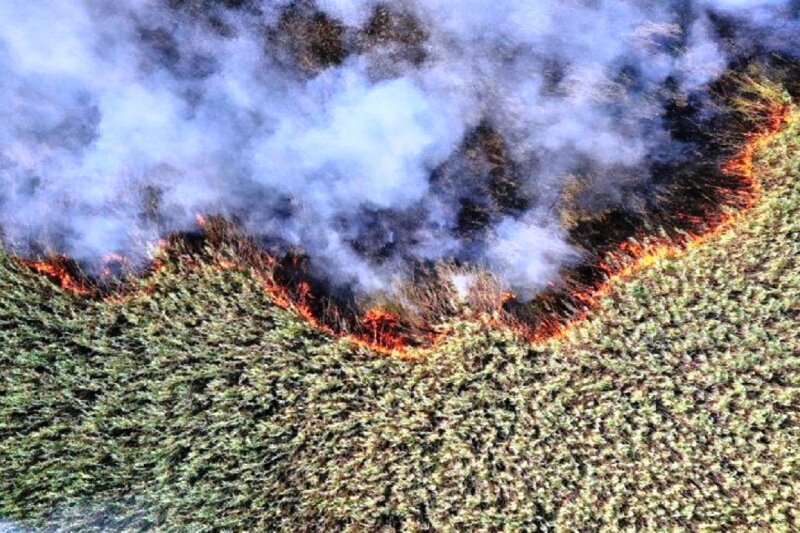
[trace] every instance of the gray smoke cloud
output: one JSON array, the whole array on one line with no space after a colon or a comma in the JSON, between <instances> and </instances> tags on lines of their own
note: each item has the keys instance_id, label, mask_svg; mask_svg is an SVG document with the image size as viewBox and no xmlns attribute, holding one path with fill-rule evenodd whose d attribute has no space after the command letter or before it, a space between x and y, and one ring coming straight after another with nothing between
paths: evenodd
<instances>
[{"instance_id":1,"label":"gray smoke cloud","mask_svg":"<svg viewBox=\"0 0 800 533\"><path fill-rule=\"evenodd\" d=\"M194 229L197 213L219 213L234 218L269 247L303 249L319 274L364 292L387 288L417 262L453 259L490 268L512 289L532 295L576 257L554 208L570 176L586 177L601 204L634 203L627 191L649 182L648 157L672 142L662 120L666 83L674 95L701 92L724 71L729 56L757 43L777 49L795 46L797 3L772 1L524 0L408 0L390 3L390 13L403 15L417 39L362 37L383 4L368 0L206 2L142 0L1 0L0 13L0 224L7 247L26 256L46 247L96 267L107 253L123 253L137 264L145 263L161 236ZM329 60L308 65L287 12L332 27L342 50ZM489 129L514 175L499 177L492 162L469 156L469 137ZM733 38L721 36L713 21L722 16L752 30ZM463 229L470 212L485 213L476 227ZM513 184L513 192L498 193L499 182Z\"/></svg>"}]
</instances>

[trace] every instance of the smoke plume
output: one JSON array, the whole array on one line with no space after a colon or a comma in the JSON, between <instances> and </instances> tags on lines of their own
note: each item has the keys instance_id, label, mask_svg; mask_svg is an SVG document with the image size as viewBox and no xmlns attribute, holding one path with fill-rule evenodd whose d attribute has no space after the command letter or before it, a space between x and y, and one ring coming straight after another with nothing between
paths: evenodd
<instances>
[{"instance_id":1,"label":"smoke plume","mask_svg":"<svg viewBox=\"0 0 800 533\"><path fill-rule=\"evenodd\" d=\"M234 220L269 250L305 252L318 275L361 292L385 290L417 264L445 260L489 268L511 289L530 296L581 254L569 241L559 211L565 191L578 180L586 209L638 209L655 190L651 165L692 149L670 134L663 118L666 101L702 95L734 57L760 49L783 51L795 45L800 7L792 1L703 0L506 0L409 0L387 3L369 0L122 0L2 0L0 10L0 227L7 247L26 257L53 251L71 256L89 269L99 269L107 254L124 254L134 264L145 264L163 236L196 229L196 214L221 214Z\"/></svg>"}]
</instances>

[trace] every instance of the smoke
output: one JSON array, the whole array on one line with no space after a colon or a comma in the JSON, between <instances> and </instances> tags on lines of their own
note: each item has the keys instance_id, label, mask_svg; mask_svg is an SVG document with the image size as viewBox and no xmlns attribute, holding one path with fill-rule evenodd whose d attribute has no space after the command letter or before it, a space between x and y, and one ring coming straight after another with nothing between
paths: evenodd
<instances>
[{"instance_id":1,"label":"smoke","mask_svg":"<svg viewBox=\"0 0 800 533\"><path fill-rule=\"evenodd\" d=\"M0 533L25 533L25 530L11 522L3 520L0 520Z\"/></svg>"},{"instance_id":2,"label":"smoke","mask_svg":"<svg viewBox=\"0 0 800 533\"><path fill-rule=\"evenodd\" d=\"M417 263L448 259L492 269L511 289L532 295L577 257L559 218L560 197L577 176L591 188L583 194L597 210L614 205L634 209L650 186L652 160L681 149L663 124L664 104L670 98L701 93L724 71L731 57L758 48L787 51L799 26L796 2L715 0L562 0L558 1L410 0L385 4L369 0L270 1L156 0L4 0L0 5L0 222L5 244L18 254L64 253L97 270L108 253L122 253L136 264L144 264L162 236L194 229L197 213L220 213L235 220L274 251L302 250L320 275L361 292L388 288Z\"/></svg>"},{"instance_id":3,"label":"smoke","mask_svg":"<svg viewBox=\"0 0 800 533\"><path fill-rule=\"evenodd\" d=\"M59 504L48 513L36 520L16 521L0 517L0 533L60 533L76 531L105 533L115 531L151 531L158 522L155 513L137 497L127 497L122 499L113 501L102 499Z\"/></svg>"}]
</instances>

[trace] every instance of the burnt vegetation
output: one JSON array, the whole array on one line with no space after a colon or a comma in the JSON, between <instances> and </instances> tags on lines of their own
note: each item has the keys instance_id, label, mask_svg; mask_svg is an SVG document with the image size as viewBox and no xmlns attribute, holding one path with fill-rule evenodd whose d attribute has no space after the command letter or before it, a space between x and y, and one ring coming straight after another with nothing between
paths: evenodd
<instances>
[{"instance_id":1,"label":"burnt vegetation","mask_svg":"<svg viewBox=\"0 0 800 533\"><path fill-rule=\"evenodd\" d=\"M457 233L465 237L474 237L482 233L504 215L520 215L529 205L529 201L522 190L522 179L520 165L510 157L506 143L501 133L489 121L485 121L472 131L468 132L459 150L444 164L431 175L432 188L452 205L459 206L457 216Z\"/></svg>"},{"instance_id":2,"label":"burnt vegetation","mask_svg":"<svg viewBox=\"0 0 800 533\"><path fill-rule=\"evenodd\" d=\"M348 28L339 21L320 10L313 0L295 0L284 9L276 26L266 29L267 53L290 69L297 70L307 76L313 76L327 68L339 65L352 53L380 55L379 67L373 74L376 78L391 76L403 63L418 66L426 59L425 43L427 34L416 18L387 4L381 4L375 7L372 15L361 28Z\"/></svg>"},{"instance_id":3,"label":"burnt vegetation","mask_svg":"<svg viewBox=\"0 0 800 533\"><path fill-rule=\"evenodd\" d=\"M533 332L558 326L584 310L585 303L574 295L583 295L605 282L609 272L602 261L614 254L624 261L625 243L656 238L671 240L679 245L690 235L701 234L719 224L729 211L744 208L756 192L750 176L728 166L752 135L774 127L775 114L787 105L789 101L781 101L780 86L787 88L795 100L800 94L795 60L771 55L767 58L748 58L736 63L724 78L715 83L707 97L676 94L669 99L664 111L664 118L672 139L686 144L687 150L679 156L666 159L653 158L650 167L654 187L631 193L639 200L633 205L618 205L598 210L585 210L580 181L568 185L563 196L562 220L566 222L572 244L582 251L583 259L580 264L566 269L557 284L537 297L532 305L512 299L505 304L515 322L526 324Z\"/></svg>"},{"instance_id":4,"label":"burnt vegetation","mask_svg":"<svg viewBox=\"0 0 800 533\"><path fill-rule=\"evenodd\" d=\"M755 192L749 176L725 167L752 133L771 127L776 103L764 100L778 95L765 93L772 84L743 83L743 71L719 82L714 92L717 111L710 122L699 120L697 114L710 104L695 105L690 101L672 101L665 113L674 137L692 141L693 150L680 160L666 164L652 163L657 195L645 190L645 209L633 209L621 204L599 209L582 200L580 180L565 187L560 208L573 246L582 251L581 262L563 270L560 279L530 302L502 292L500 284L489 274L457 261L445 264L418 263L396 294L364 296L315 274L314 266L302 250L287 251L278 243L250 238L238 229L236 221L213 215L204 219L196 231L173 235L164 243L162 256L149 270L160 268L164 262L216 263L255 271L286 306L293 307L331 333L358 337L378 348L392 349L430 345L438 324L458 316L490 316L533 338L545 338L575 317L583 315L595 303L586 298L609 278L608 259L619 262L635 258L627 245L655 238L681 244L688 235L701 234L719 223L729 211L744 208ZM458 154L430 176L433 187L452 190L454 205L459 205L458 230L465 238L484 239L484 229L503 215L523 213L527 201L520 187L519 166L509 158L501 135L486 122L467 135ZM99 276L86 276L76 262L59 255L36 264L53 266L36 268L68 289L79 287L82 294L99 298L126 293L138 274L119 258L111 256ZM394 255L391 246L404 246L387 238L395 218L376 210L369 231L352 241L353 248L377 263ZM458 274L473 275L473 285L466 296L457 294L451 279ZM774 78L788 62L777 57L769 68ZM764 76L764 64L750 75Z\"/></svg>"},{"instance_id":5,"label":"burnt vegetation","mask_svg":"<svg viewBox=\"0 0 800 533\"><path fill-rule=\"evenodd\" d=\"M326 68L341 64L349 53L344 40L346 29L344 25L318 9L313 2L301 0L292 3L284 10L276 28L269 29L267 33L268 49L282 62L292 68L296 68L308 75L312 75Z\"/></svg>"},{"instance_id":6,"label":"burnt vegetation","mask_svg":"<svg viewBox=\"0 0 800 533\"><path fill-rule=\"evenodd\" d=\"M387 348L429 345L437 325L452 317L489 315L513 325L531 337L542 337L588 310L587 296L609 278L608 258L625 261L626 244L656 238L682 243L687 235L700 234L719 223L729 210L743 207L754 193L749 177L725 167L752 133L770 128L777 97L758 90L767 78L781 81L797 98L797 65L786 57L758 55L736 59L726 76L714 84L708 95L682 94L673 79L663 89L669 97L662 113L671 138L684 146L683 154L653 154L649 163L650 183L633 186L610 199L596 196L587 176L576 175L565 184L557 209L572 244L582 254L579 261L563 270L561 277L531 302L503 292L490 274L470 264L468 256L444 265L415 263L406 283L395 294L364 296L319 276L303 250L290 250L257 237L248 238L236 229L236 221L213 217L198 231L172 236L165 245L166 261L199 256L226 246L238 254L229 260L242 268L253 268L283 292L282 297L333 333L355 335ZM285 6L275 27L264 29L266 52L304 77L341 64L352 53L380 53L381 76L391 75L395 66L403 64L421 65L425 60L426 31L417 19L387 4L379 5L362 28L349 28L320 10L312 0L298 0ZM525 190L523 177L535 172L535 163L515 162L499 127L487 118L466 134L457 153L430 174L431 189L455 209L456 234L480 247L492 236L488 230L503 217L520 217L531 204L530 192ZM75 262L59 256L43 257L39 269L65 286L80 286L83 293L101 297L125 291L132 277L143 274L114 257L98 277L85 276ZM348 243L357 252L374 263L386 261L414 242L402 242L396 235L413 235L413 231L395 231L398 214L365 206L363 218L370 221ZM181 58L168 32L143 29L141 38L150 44L169 68L195 69L200 77L214 67L197 58ZM190 13L214 13L216 9L256 9L246 1L184 1L173 1L172 6ZM479 281L460 302L451 280L454 273L470 273ZM622 69L620 76L629 84L636 84L636 69ZM158 191L148 191L148 202L158 202ZM40 267L49 262L58 268ZM554 72L554 91L559 78Z\"/></svg>"}]
</instances>

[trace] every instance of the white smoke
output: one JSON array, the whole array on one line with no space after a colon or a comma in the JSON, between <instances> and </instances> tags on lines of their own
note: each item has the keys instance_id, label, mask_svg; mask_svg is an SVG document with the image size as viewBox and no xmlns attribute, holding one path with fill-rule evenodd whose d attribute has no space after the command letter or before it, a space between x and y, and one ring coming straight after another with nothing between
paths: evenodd
<instances>
[{"instance_id":1,"label":"white smoke","mask_svg":"<svg viewBox=\"0 0 800 533\"><path fill-rule=\"evenodd\" d=\"M141 263L161 236L194 228L197 213L221 213L235 218L255 236L274 246L304 249L320 273L364 291L385 288L415 261L453 259L493 268L510 287L528 294L545 285L574 256L553 208L568 174L588 174L599 193L625 203L624 193L609 194L622 182L648 183L648 154L671 141L661 122L666 80L676 80L682 93L701 91L724 70L727 59L708 19L711 12L782 29L772 42L797 25L787 2L599 0L507 1L408 0L390 3L392 9L412 15L425 31L423 62L404 61L390 52L397 42L352 49L341 63L307 71L286 64L268 33L275 32L288 1L252 1L237 9L206 1L206 18L158 0L0 0L0 223L6 244L19 254L34 254L42 244L93 266L106 254L118 251ZM518 169L525 207L497 211L477 235L466 237L458 230L459 200L485 201L484 194L454 177L445 193L431 178L441 166L458 158L464 137L487 121L501 134ZM367 0L318 0L315 6L348 27L345 40L367 24L379 2Z\"/></svg>"},{"instance_id":2,"label":"white smoke","mask_svg":"<svg viewBox=\"0 0 800 533\"><path fill-rule=\"evenodd\" d=\"M0 533L25 533L26 530L12 522L0 519Z\"/></svg>"}]
</instances>

